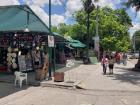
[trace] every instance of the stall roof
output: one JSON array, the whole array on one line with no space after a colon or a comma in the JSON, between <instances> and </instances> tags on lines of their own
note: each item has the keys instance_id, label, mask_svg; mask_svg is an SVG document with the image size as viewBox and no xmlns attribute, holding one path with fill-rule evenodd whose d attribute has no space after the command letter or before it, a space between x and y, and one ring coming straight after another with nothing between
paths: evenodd
<instances>
[{"instance_id":1,"label":"stall roof","mask_svg":"<svg viewBox=\"0 0 140 105\"><path fill-rule=\"evenodd\" d=\"M71 36L65 36L65 40L66 38L69 42L68 41L68 45L74 48L85 48L86 46L86 45L78 40L72 39Z\"/></svg>"},{"instance_id":2,"label":"stall roof","mask_svg":"<svg viewBox=\"0 0 140 105\"><path fill-rule=\"evenodd\" d=\"M69 41L61 35L55 32L51 33L54 35L56 39L55 39L57 43L65 43Z\"/></svg>"},{"instance_id":3,"label":"stall roof","mask_svg":"<svg viewBox=\"0 0 140 105\"><path fill-rule=\"evenodd\" d=\"M71 47L78 48L85 48L87 46L78 40L76 40L72 39L69 44L70 44Z\"/></svg>"},{"instance_id":4,"label":"stall roof","mask_svg":"<svg viewBox=\"0 0 140 105\"><path fill-rule=\"evenodd\" d=\"M26 27L27 29L28 27L29 31L38 32L42 32L49 33L49 29L45 23L35 14L29 6L25 5L13 5L11 6L1 6L0 9L0 32L7 32L11 31L9 32L21 31L25 31Z\"/></svg>"}]
</instances>

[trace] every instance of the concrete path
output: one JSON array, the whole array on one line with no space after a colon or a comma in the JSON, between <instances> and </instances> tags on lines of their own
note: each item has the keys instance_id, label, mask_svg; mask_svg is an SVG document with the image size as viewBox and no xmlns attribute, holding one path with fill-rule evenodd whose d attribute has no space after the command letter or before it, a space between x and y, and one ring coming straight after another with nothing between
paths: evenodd
<instances>
[{"instance_id":1,"label":"concrete path","mask_svg":"<svg viewBox=\"0 0 140 105\"><path fill-rule=\"evenodd\" d=\"M131 71L130 69L134 67L134 64L128 61L127 66L123 66L122 64L118 65L119 64L115 64L114 70L114 74L113 75L109 75L109 70L107 70L107 75L103 75L102 68L101 64L99 63L96 65L81 65L78 67L66 72L65 74L65 78L66 82L70 77L70 80L77 81L81 81L81 87L82 85L85 89L96 90L110 90L131 91L140 91L140 74L139 72Z\"/></svg>"},{"instance_id":2,"label":"concrete path","mask_svg":"<svg viewBox=\"0 0 140 105\"><path fill-rule=\"evenodd\" d=\"M86 88L86 89L101 90L114 90L127 91L125 90L130 91L140 91L140 73L128 70L133 67L135 66L132 63L128 62L127 66L126 66L115 64L114 73L113 75L108 75L110 74L104 75L102 75L102 68L99 63L98 66L98 68L93 70L92 69L94 67L90 66L89 67L90 69L91 67L92 72L89 77L85 80L84 81ZM109 70L108 71L109 73Z\"/></svg>"},{"instance_id":3,"label":"concrete path","mask_svg":"<svg viewBox=\"0 0 140 105\"><path fill-rule=\"evenodd\" d=\"M0 105L140 105L140 72L135 72L128 70L126 70L135 66L131 63L129 61L127 66L119 65L116 64L115 67L114 71L114 75L103 75L102 72L102 68L100 64L94 65L81 65L77 68L73 68L70 72L66 72L66 76L65 79L69 79L69 73L72 80L82 81L81 83L85 88L85 90L69 89L52 88L46 87L29 87L22 89L19 90L12 94L12 93L0 99Z\"/></svg>"}]
</instances>

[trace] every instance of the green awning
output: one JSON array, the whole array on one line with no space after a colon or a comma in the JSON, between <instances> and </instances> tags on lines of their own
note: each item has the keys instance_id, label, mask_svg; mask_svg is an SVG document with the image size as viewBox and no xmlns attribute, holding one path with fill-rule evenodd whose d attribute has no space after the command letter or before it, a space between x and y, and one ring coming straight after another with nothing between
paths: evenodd
<instances>
[{"instance_id":1,"label":"green awning","mask_svg":"<svg viewBox=\"0 0 140 105\"><path fill-rule=\"evenodd\" d=\"M61 35L55 32L51 33L55 36L55 39L56 43L65 43L69 41L66 39Z\"/></svg>"},{"instance_id":2,"label":"green awning","mask_svg":"<svg viewBox=\"0 0 140 105\"><path fill-rule=\"evenodd\" d=\"M72 39L69 44L71 47L78 48L83 48L87 46L78 40L74 40Z\"/></svg>"},{"instance_id":3,"label":"green awning","mask_svg":"<svg viewBox=\"0 0 140 105\"><path fill-rule=\"evenodd\" d=\"M26 27L27 29L28 27L29 31L38 32L42 32L49 33L49 29L45 23L33 12L29 6L25 5L17 5L15 6L1 6L0 9L0 32L6 32L13 31L11 32L21 31L25 31Z\"/></svg>"}]
</instances>

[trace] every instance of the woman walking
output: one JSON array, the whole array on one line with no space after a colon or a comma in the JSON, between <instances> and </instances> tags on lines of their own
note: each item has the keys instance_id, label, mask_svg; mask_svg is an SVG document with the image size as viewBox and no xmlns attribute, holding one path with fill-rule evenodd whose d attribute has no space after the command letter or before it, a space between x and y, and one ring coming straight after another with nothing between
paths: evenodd
<instances>
[{"instance_id":1,"label":"woman walking","mask_svg":"<svg viewBox=\"0 0 140 105\"><path fill-rule=\"evenodd\" d=\"M103 56L101 63L103 67L103 73L105 76L106 72L108 63L108 58L105 56Z\"/></svg>"}]
</instances>

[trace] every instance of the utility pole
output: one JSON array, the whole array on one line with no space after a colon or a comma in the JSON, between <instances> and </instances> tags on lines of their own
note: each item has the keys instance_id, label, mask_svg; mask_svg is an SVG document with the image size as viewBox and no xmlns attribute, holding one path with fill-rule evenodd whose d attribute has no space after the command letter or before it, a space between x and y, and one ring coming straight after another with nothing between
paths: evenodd
<instances>
[{"instance_id":1,"label":"utility pole","mask_svg":"<svg viewBox=\"0 0 140 105\"><path fill-rule=\"evenodd\" d=\"M87 13L87 51L86 49L87 53L87 57L89 57L89 43L90 39L89 34L90 22L89 21L90 15L91 14Z\"/></svg>"},{"instance_id":2,"label":"utility pole","mask_svg":"<svg viewBox=\"0 0 140 105\"><path fill-rule=\"evenodd\" d=\"M134 55L136 51L136 38L134 34L133 41L134 51Z\"/></svg>"},{"instance_id":3,"label":"utility pole","mask_svg":"<svg viewBox=\"0 0 140 105\"><path fill-rule=\"evenodd\" d=\"M54 46L50 47L49 45L49 78L50 80L52 76L51 72L52 74L52 66L53 68L53 74L55 71L55 39L53 36L54 40ZM51 29L51 0L49 0L49 33L51 37L53 35Z\"/></svg>"},{"instance_id":4,"label":"utility pole","mask_svg":"<svg viewBox=\"0 0 140 105\"><path fill-rule=\"evenodd\" d=\"M99 20L98 14L99 6L97 4L97 8L96 19L96 39L95 37L96 41L95 43L96 43L97 50L96 48L98 54L97 57L98 55L98 60L100 60L100 54L99 41L99 36L98 23L98 18Z\"/></svg>"},{"instance_id":5,"label":"utility pole","mask_svg":"<svg viewBox=\"0 0 140 105\"><path fill-rule=\"evenodd\" d=\"M52 66L52 48L48 46L48 51L49 55L48 53L49 57L49 79L51 79L52 75L51 76ZM49 33L51 36L51 0L49 0Z\"/></svg>"}]
</instances>

